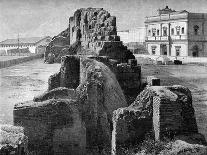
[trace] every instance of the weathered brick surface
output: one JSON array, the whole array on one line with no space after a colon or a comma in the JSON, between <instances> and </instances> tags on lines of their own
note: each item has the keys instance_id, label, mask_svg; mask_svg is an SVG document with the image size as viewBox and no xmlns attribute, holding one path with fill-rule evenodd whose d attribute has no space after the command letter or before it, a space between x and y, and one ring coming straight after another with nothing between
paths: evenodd
<instances>
[{"instance_id":1,"label":"weathered brick surface","mask_svg":"<svg viewBox=\"0 0 207 155\"><path fill-rule=\"evenodd\" d=\"M165 136L172 138L176 135L180 134L189 133L197 133L198 131L195 117L194 110L192 106L192 97L190 91L186 88L182 86L171 86L167 87L150 87L155 91L157 95L153 98L153 122L156 141L161 139Z\"/></svg>"},{"instance_id":2,"label":"weathered brick surface","mask_svg":"<svg viewBox=\"0 0 207 155\"><path fill-rule=\"evenodd\" d=\"M25 130L25 134L28 138L28 148L30 152L36 153L41 155L44 154L49 154L76 155L85 155L85 127L82 121L75 101L63 99L57 100L49 100L42 102L34 102L30 101L22 103L15 105L14 112L14 125L23 126Z\"/></svg>"},{"instance_id":3,"label":"weathered brick surface","mask_svg":"<svg viewBox=\"0 0 207 155\"><path fill-rule=\"evenodd\" d=\"M113 120L112 145L112 153L118 155L119 151L120 145L122 146L128 142L132 143L142 139L145 133L154 130L155 139L159 140L165 137L173 138L178 135L186 135L187 137L191 135L197 135L198 131L196 121L192 104L192 98L190 90L186 87L174 85L175 86L154 86L148 87L139 94L134 102L128 107L119 109L114 111ZM198 137L196 141L205 141L202 137ZM196 139L196 136L193 137Z\"/></svg>"}]
</instances>

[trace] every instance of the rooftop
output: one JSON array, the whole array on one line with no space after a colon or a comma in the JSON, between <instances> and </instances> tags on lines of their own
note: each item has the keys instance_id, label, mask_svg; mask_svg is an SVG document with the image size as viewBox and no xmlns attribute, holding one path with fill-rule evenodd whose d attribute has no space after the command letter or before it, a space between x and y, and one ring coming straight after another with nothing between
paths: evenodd
<instances>
[{"instance_id":1,"label":"rooftop","mask_svg":"<svg viewBox=\"0 0 207 155\"><path fill-rule=\"evenodd\" d=\"M50 36L46 36L42 37L37 37L23 38L19 38L19 44L34 44L42 40L43 39L47 38ZM3 41L0 42L0 45L4 45L8 44L9 45L14 44L18 44L18 39L17 38L15 39L7 39Z\"/></svg>"}]
</instances>

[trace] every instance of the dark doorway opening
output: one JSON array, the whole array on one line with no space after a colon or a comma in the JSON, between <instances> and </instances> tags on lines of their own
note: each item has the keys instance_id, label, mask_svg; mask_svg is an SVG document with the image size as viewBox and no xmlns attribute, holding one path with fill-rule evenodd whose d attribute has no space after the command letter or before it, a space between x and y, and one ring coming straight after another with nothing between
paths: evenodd
<instances>
[{"instance_id":1,"label":"dark doorway opening","mask_svg":"<svg viewBox=\"0 0 207 155\"><path fill-rule=\"evenodd\" d=\"M199 55L199 49L197 45L193 46L192 52L193 50L192 55L194 57L198 57Z\"/></svg>"}]
</instances>

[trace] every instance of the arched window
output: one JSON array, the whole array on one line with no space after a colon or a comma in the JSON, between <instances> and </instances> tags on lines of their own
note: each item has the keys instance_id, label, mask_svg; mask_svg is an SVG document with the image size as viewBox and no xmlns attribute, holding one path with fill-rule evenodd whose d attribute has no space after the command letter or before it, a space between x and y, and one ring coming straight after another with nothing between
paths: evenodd
<instances>
[{"instance_id":1,"label":"arched window","mask_svg":"<svg viewBox=\"0 0 207 155\"><path fill-rule=\"evenodd\" d=\"M200 26L196 25L192 28L194 28L194 34L197 35L198 35L199 27Z\"/></svg>"},{"instance_id":2,"label":"arched window","mask_svg":"<svg viewBox=\"0 0 207 155\"><path fill-rule=\"evenodd\" d=\"M183 26L181 30L182 34L184 34L184 28Z\"/></svg>"}]
</instances>

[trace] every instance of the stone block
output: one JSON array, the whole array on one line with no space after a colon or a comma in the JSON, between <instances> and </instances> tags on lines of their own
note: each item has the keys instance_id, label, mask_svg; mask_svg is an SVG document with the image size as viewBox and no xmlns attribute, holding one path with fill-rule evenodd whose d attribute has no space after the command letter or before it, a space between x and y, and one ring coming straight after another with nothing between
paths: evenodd
<instances>
[{"instance_id":1,"label":"stone block","mask_svg":"<svg viewBox=\"0 0 207 155\"><path fill-rule=\"evenodd\" d=\"M145 134L151 130L152 126L151 121L152 123L151 117L143 113L141 109L132 107L128 107L124 108L118 108L120 109L114 111L113 118L113 122L112 141L112 154L115 155L119 155L122 147L126 145L132 145L142 141L144 138Z\"/></svg>"},{"instance_id":2,"label":"stone block","mask_svg":"<svg viewBox=\"0 0 207 155\"><path fill-rule=\"evenodd\" d=\"M72 88L74 89L78 87L80 80L79 82L80 74L80 58L79 56L67 55L69 56L62 57L61 61L60 76L60 85L61 87Z\"/></svg>"},{"instance_id":3,"label":"stone block","mask_svg":"<svg viewBox=\"0 0 207 155\"><path fill-rule=\"evenodd\" d=\"M160 79L153 76L147 76L147 80L146 78L147 84L149 86L160 86Z\"/></svg>"},{"instance_id":4,"label":"stone block","mask_svg":"<svg viewBox=\"0 0 207 155\"><path fill-rule=\"evenodd\" d=\"M28 151L38 154L62 154L67 155L85 155L86 139L85 126L82 121L80 113L77 106L77 102L73 100L63 99L58 99L56 100L48 100L41 102L34 102L30 101L23 103L16 104L14 110L14 125L20 126L24 127L25 134L28 138Z\"/></svg>"},{"instance_id":5,"label":"stone block","mask_svg":"<svg viewBox=\"0 0 207 155\"><path fill-rule=\"evenodd\" d=\"M155 86L150 88L154 90L156 94L153 98L153 125L154 129L155 137L156 140L160 140L164 138L165 137L172 138L176 135L182 134L185 133L197 133L198 131L194 113L194 110L192 106L192 99L190 91L186 88L182 86L175 86L163 87Z\"/></svg>"}]
</instances>

